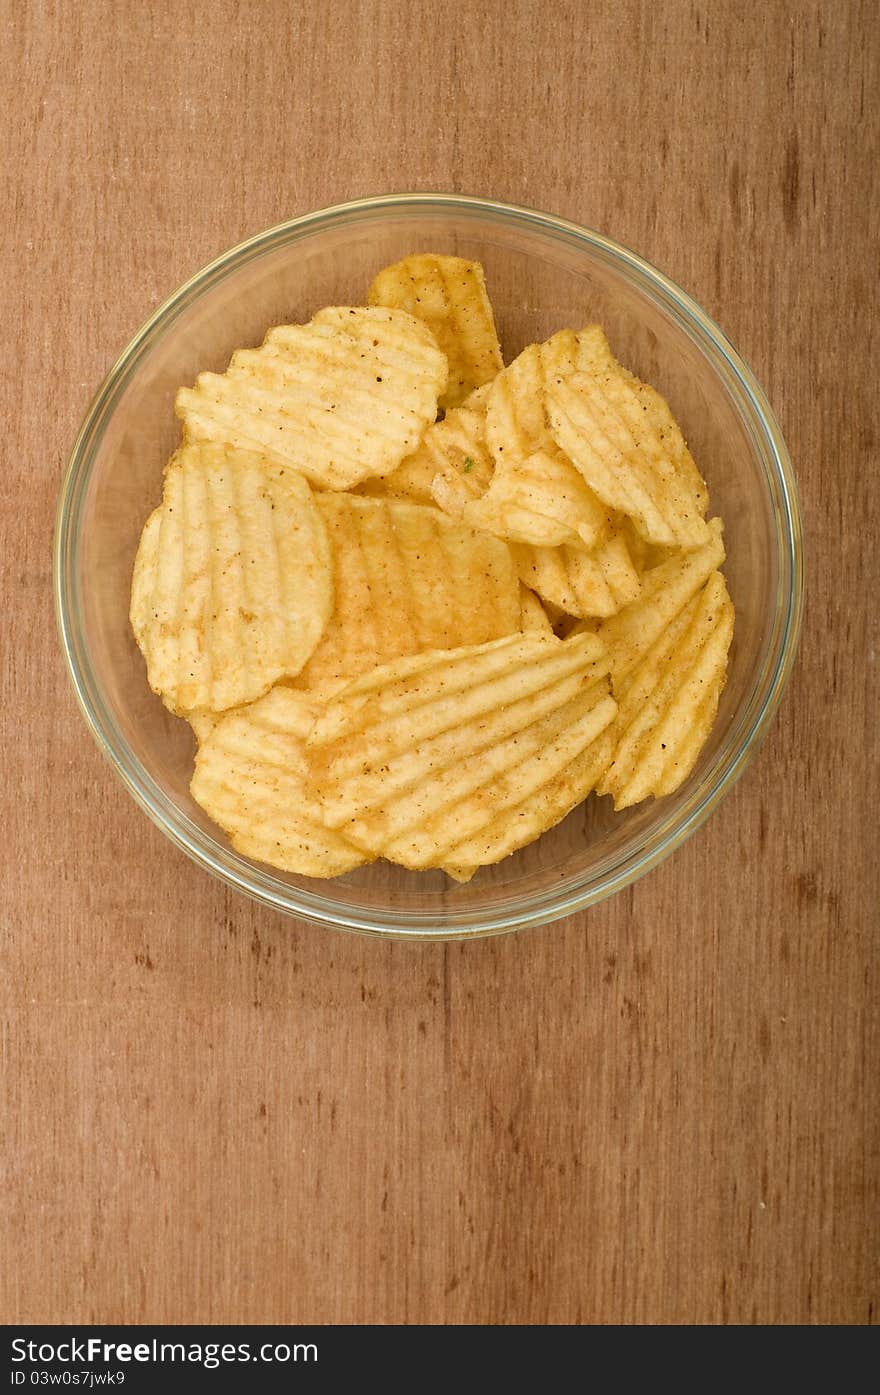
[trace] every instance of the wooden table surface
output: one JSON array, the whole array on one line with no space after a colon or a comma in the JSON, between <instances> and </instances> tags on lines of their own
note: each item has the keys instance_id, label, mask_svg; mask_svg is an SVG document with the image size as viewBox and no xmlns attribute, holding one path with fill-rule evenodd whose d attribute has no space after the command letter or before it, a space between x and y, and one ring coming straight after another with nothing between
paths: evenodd
<instances>
[{"instance_id":1,"label":"wooden table surface","mask_svg":"<svg viewBox=\"0 0 880 1395\"><path fill-rule=\"evenodd\" d=\"M4 21L0 167L3 184L2 734L3 1156L0 1317L6 1321L633 1322L871 1322L878 1293L877 949L876 720L877 368L878 8L870 3L488 0L374 0L326 5L29 0ZM50 541L61 468L91 394L121 347L160 300L225 247L284 218L349 197L405 188L468 191L549 209L628 243L682 284L721 322L766 387L789 441L802 492L808 551L808 607L798 666L762 754L710 822L659 870L597 909L545 928L471 945L377 943L292 922L247 902L187 862L136 809L96 750L77 711L56 640L50 592Z\"/></svg>"}]
</instances>

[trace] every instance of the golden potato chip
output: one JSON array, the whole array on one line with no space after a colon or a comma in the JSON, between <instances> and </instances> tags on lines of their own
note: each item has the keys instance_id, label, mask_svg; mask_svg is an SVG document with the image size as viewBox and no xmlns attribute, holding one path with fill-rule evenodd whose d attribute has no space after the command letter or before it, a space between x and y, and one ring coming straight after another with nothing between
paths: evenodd
<instances>
[{"instance_id":1,"label":"golden potato chip","mask_svg":"<svg viewBox=\"0 0 880 1395\"><path fill-rule=\"evenodd\" d=\"M416 254L383 269L375 278L368 293L368 304L404 310L427 324L448 361L448 380L440 400L441 408L448 409L461 403L470 392L493 379L502 366L502 356L481 264L456 257L431 254Z\"/></svg>"},{"instance_id":2,"label":"golden potato chip","mask_svg":"<svg viewBox=\"0 0 880 1395\"><path fill-rule=\"evenodd\" d=\"M555 379L582 372L596 372L615 362L606 337L600 326L591 324L579 332L563 329L543 343L529 345L498 375L492 384L487 405L487 439L498 468L525 459L536 451L555 452L555 442L546 410L545 390Z\"/></svg>"},{"instance_id":3,"label":"golden potato chip","mask_svg":"<svg viewBox=\"0 0 880 1395\"><path fill-rule=\"evenodd\" d=\"M374 670L331 698L308 738L312 786L323 807L325 820L357 845L410 867L484 865L531 841L584 798L601 767L592 746L617 713L609 692L606 655L597 636L585 635L568 642L531 634L513 636L485 645L423 655Z\"/></svg>"},{"instance_id":4,"label":"golden potato chip","mask_svg":"<svg viewBox=\"0 0 880 1395\"><path fill-rule=\"evenodd\" d=\"M539 449L522 458L512 456L497 469L486 435L486 414L493 383L479 390L457 411L427 431L419 456L435 442L443 448L432 453L435 470L431 492L436 503L452 516L509 540L551 547L570 540L592 545L607 527L608 513L585 484L579 473L551 442L549 450Z\"/></svg>"},{"instance_id":5,"label":"golden potato chip","mask_svg":"<svg viewBox=\"0 0 880 1395\"><path fill-rule=\"evenodd\" d=\"M520 586L508 545L486 534L477 533L442 514L438 509L399 501L329 493L316 496L316 504L326 524L335 564L335 607L323 637L295 685L308 690L326 689L389 660L427 650L482 643L518 631L521 623Z\"/></svg>"},{"instance_id":6,"label":"golden potato chip","mask_svg":"<svg viewBox=\"0 0 880 1395\"><path fill-rule=\"evenodd\" d=\"M550 618L539 597L530 589L522 584L520 588L521 604L521 619L520 628L525 633L537 632L550 636L554 633Z\"/></svg>"},{"instance_id":7,"label":"golden potato chip","mask_svg":"<svg viewBox=\"0 0 880 1395\"><path fill-rule=\"evenodd\" d=\"M547 386L545 397L554 439L582 474L587 484L606 505L630 517L648 542L691 548L704 544L708 536L704 515L707 501L706 489L671 413L659 394L616 367L557 378Z\"/></svg>"},{"instance_id":8,"label":"golden potato chip","mask_svg":"<svg viewBox=\"0 0 880 1395\"><path fill-rule=\"evenodd\" d=\"M446 380L446 360L426 326L402 311L328 306L307 325L280 326L270 330L260 349L236 351L225 374L201 373L194 389L181 388L175 404L188 441L215 441L266 453L275 462L290 465L320 487L343 489L371 475L391 472L418 444L425 427L436 418L438 395Z\"/></svg>"},{"instance_id":9,"label":"golden potato chip","mask_svg":"<svg viewBox=\"0 0 880 1395\"><path fill-rule=\"evenodd\" d=\"M525 458L497 468L486 492L461 507L460 515L464 521L509 540L536 546L552 547L568 542L590 547L597 543L608 525L608 512L588 488L575 468L561 453L540 450ZM435 484L434 498L442 498Z\"/></svg>"},{"instance_id":10,"label":"golden potato chip","mask_svg":"<svg viewBox=\"0 0 880 1395\"><path fill-rule=\"evenodd\" d=\"M580 542L592 547L607 526L607 512L553 439L542 398L549 375L603 363L611 357L606 338L597 325L580 332L562 331L543 344L529 345L487 388L485 433L481 447L484 461L494 461L494 474L483 470L480 481L444 469L433 486L434 499L448 512L507 539L537 546L556 546L566 542Z\"/></svg>"},{"instance_id":11,"label":"golden potato chip","mask_svg":"<svg viewBox=\"0 0 880 1395\"><path fill-rule=\"evenodd\" d=\"M614 756L598 785L599 794L612 794L618 811L651 795L658 796L674 792L692 770L712 724L726 673L727 655L733 632L733 608L721 573L713 571L700 592L694 596L627 677L619 697L619 714L614 725Z\"/></svg>"},{"instance_id":12,"label":"golden potato chip","mask_svg":"<svg viewBox=\"0 0 880 1395\"><path fill-rule=\"evenodd\" d=\"M330 551L325 528L306 480L291 469L257 455L213 444L182 446L167 468L162 504L147 522L135 562L129 618L146 662L150 684L171 709L183 714L202 709L218 712L256 699L281 677L297 674L315 649L330 614L333 588Z\"/></svg>"},{"instance_id":13,"label":"golden potato chip","mask_svg":"<svg viewBox=\"0 0 880 1395\"><path fill-rule=\"evenodd\" d=\"M716 717L720 698L726 682L726 661L719 669L717 679L709 681L703 699L692 712L677 743L671 745L667 743L667 758L663 771L655 777L653 793L657 798L673 793L692 771L707 740Z\"/></svg>"},{"instance_id":14,"label":"golden potato chip","mask_svg":"<svg viewBox=\"0 0 880 1395\"><path fill-rule=\"evenodd\" d=\"M452 488L459 484L464 485L463 502L482 492L488 485L494 466L485 438L485 412L488 387L477 388L459 407L450 409L442 419L427 428L417 449L392 473L368 480L357 487L356 493L381 497L398 497L430 505L434 503L432 484L438 475L449 476ZM444 511L458 518L464 509L454 504Z\"/></svg>"},{"instance_id":15,"label":"golden potato chip","mask_svg":"<svg viewBox=\"0 0 880 1395\"><path fill-rule=\"evenodd\" d=\"M556 825L593 791L613 752L613 699L608 695L607 680L600 680L590 691L571 701L552 723L548 718L537 724L543 746L539 751L533 730L528 731L530 756L492 788L498 811L494 817L450 849L443 869L458 880L469 866L481 866L499 862Z\"/></svg>"},{"instance_id":16,"label":"golden potato chip","mask_svg":"<svg viewBox=\"0 0 880 1395\"><path fill-rule=\"evenodd\" d=\"M708 522L709 540L703 547L690 552L679 553L643 574L638 598L600 626L599 632L608 649L615 692L619 692L619 685L636 666L665 630L725 558L721 520L716 518Z\"/></svg>"},{"instance_id":17,"label":"golden potato chip","mask_svg":"<svg viewBox=\"0 0 880 1395\"><path fill-rule=\"evenodd\" d=\"M322 823L321 811L308 788L304 743L314 721L315 709L304 695L280 684L258 701L221 719L199 745L191 787L194 799L229 836L233 846L239 853L285 870L313 877L329 877L343 874L367 860L364 854Z\"/></svg>"},{"instance_id":18,"label":"golden potato chip","mask_svg":"<svg viewBox=\"0 0 880 1395\"><path fill-rule=\"evenodd\" d=\"M612 529L592 550L570 546L542 548L511 545L521 581L562 612L580 618L612 616L640 593L640 582L629 556L626 540L621 531Z\"/></svg>"}]
</instances>

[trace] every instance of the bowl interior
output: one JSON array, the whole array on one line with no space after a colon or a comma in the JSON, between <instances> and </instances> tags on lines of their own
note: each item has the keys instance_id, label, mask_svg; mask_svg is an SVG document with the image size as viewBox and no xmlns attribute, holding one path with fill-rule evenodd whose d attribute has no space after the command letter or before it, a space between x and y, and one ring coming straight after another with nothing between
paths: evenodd
<instances>
[{"instance_id":1,"label":"bowl interior","mask_svg":"<svg viewBox=\"0 0 880 1395\"><path fill-rule=\"evenodd\" d=\"M708 326L683 309L675 296L608 245L529 218L479 207L406 204L358 207L289 225L247 245L185 287L138 337L100 393L75 451L60 537L62 622L80 694L103 743L137 796L186 849L243 888L288 910L365 928L464 933L560 914L572 896L594 897L658 859L740 759L766 697L769 669L780 657L781 598L792 583L785 559L787 519L772 451L758 413ZM710 487L711 509L726 520L727 580L736 608L736 633L719 717L697 768L678 795L615 815L609 799L592 798L537 842L461 887L439 872L414 874L380 863L326 883L281 873L239 857L188 794L195 743L187 725L169 714L151 690L127 620L131 571L141 527L160 497L163 466L180 438L172 403L178 385L192 383L200 369L222 370L236 347L259 344L271 324L306 320L324 304L363 303L367 286L379 267L417 249L456 253L483 261L507 361L524 345L563 327L601 321L620 360L667 396Z\"/></svg>"}]
</instances>

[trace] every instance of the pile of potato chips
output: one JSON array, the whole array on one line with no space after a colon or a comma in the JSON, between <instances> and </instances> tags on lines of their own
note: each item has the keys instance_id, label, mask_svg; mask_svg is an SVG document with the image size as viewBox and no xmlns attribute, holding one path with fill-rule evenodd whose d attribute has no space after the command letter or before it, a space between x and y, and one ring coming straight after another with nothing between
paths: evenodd
<instances>
[{"instance_id":1,"label":"pile of potato chips","mask_svg":"<svg viewBox=\"0 0 880 1395\"><path fill-rule=\"evenodd\" d=\"M166 468L162 501L145 525L132 577L131 622L153 688L198 736L192 795L245 855L299 874L329 878L382 856L410 869L441 868L460 881L538 838L590 794L612 795L616 809L675 791L693 768L717 712L733 629L733 608L719 568L724 560L721 521L707 518L708 491L666 402L616 361L600 326L562 330L504 365L481 265L458 258L420 253L381 271L369 289L367 307L322 308L308 324L272 328L260 348L238 350L223 374L205 373L177 395L184 440Z\"/></svg>"}]
</instances>

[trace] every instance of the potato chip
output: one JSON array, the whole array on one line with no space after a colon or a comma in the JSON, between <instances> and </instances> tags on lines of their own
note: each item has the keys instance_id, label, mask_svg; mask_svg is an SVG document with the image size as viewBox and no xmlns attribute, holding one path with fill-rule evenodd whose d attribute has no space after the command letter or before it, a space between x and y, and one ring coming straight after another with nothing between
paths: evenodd
<instances>
[{"instance_id":1,"label":"potato chip","mask_svg":"<svg viewBox=\"0 0 880 1395\"><path fill-rule=\"evenodd\" d=\"M605 362L612 350L597 324L579 333L563 331L542 345L530 345L490 383L485 410L485 433L480 446L483 458L494 461L494 473L483 471L483 480L456 478L446 468L434 484L434 497L442 508L476 526L514 541L548 548L570 541L593 546L607 523L607 512L551 437L542 393L549 374Z\"/></svg>"},{"instance_id":2,"label":"potato chip","mask_svg":"<svg viewBox=\"0 0 880 1395\"><path fill-rule=\"evenodd\" d=\"M427 324L448 361L448 380L440 400L441 408L448 409L461 403L471 391L493 379L502 366L502 356L481 264L457 257L429 254L416 254L385 268L374 279L368 294L368 303L405 311Z\"/></svg>"},{"instance_id":3,"label":"potato chip","mask_svg":"<svg viewBox=\"0 0 880 1395\"><path fill-rule=\"evenodd\" d=\"M707 491L669 408L657 392L614 366L602 371L558 377L547 386L545 399L555 441L580 471L587 484L606 505L630 517L648 542L692 548L705 544L708 536L705 514Z\"/></svg>"},{"instance_id":4,"label":"potato chip","mask_svg":"<svg viewBox=\"0 0 880 1395\"><path fill-rule=\"evenodd\" d=\"M515 544L511 546L521 581L562 612L580 618L612 616L640 593L640 582L629 556L626 540L622 532L612 529L598 545L589 551L580 547L537 548Z\"/></svg>"},{"instance_id":5,"label":"potato chip","mask_svg":"<svg viewBox=\"0 0 880 1395\"><path fill-rule=\"evenodd\" d=\"M436 467L431 492L435 502L451 515L505 539L544 546L555 546L569 540L592 545L608 526L608 512L585 485L581 476L552 443L549 450L538 450L521 459L512 457L497 469L486 435L486 412L492 387L491 383L426 433L421 455L426 444L436 441L447 448L434 456ZM442 429L450 424L449 436L443 438Z\"/></svg>"},{"instance_id":6,"label":"potato chip","mask_svg":"<svg viewBox=\"0 0 880 1395\"><path fill-rule=\"evenodd\" d=\"M700 592L692 598L627 677L619 694L619 713L614 726L614 756L598 785L599 794L613 794L617 811L650 796L663 796L676 790L692 770L712 724L725 678L728 651L733 633L733 608L721 573L713 571Z\"/></svg>"},{"instance_id":7,"label":"potato chip","mask_svg":"<svg viewBox=\"0 0 880 1395\"><path fill-rule=\"evenodd\" d=\"M487 407L487 439L498 468L524 460L537 451L554 452L555 446L545 403L545 390L550 383L574 373L599 371L615 363L610 346L600 326L591 324L579 332L563 329L543 343L529 345L499 374L492 384Z\"/></svg>"},{"instance_id":8,"label":"potato chip","mask_svg":"<svg viewBox=\"0 0 880 1395\"><path fill-rule=\"evenodd\" d=\"M162 503L147 522L135 562L130 617L137 642L145 656L150 685L180 715L200 709L218 712L256 699L281 677L298 674L318 644L331 610L333 589L330 552L326 531L306 480L294 471L258 455L214 444L182 446L167 468Z\"/></svg>"},{"instance_id":9,"label":"potato chip","mask_svg":"<svg viewBox=\"0 0 880 1395\"><path fill-rule=\"evenodd\" d=\"M410 867L484 865L531 841L583 799L602 766L591 748L615 717L616 705L609 692L606 657L597 637L589 634L568 642L532 634L398 661L369 673L330 699L309 736L311 778L326 821L357 845Z\"/></svg>"},{"instance_id":10,"label":"potato chip","mask_svg":"<svg viewBox=\"0 0 880 1395\"><path fill-rule=\"evenodd\" d=\"M391 472L418 444L425 427L436 418L438 396L446 380L446 360L426 326L401 311L328 306L307 325L279 326L269 331L261 348L236 351L225 374L200 373L194 389L181 388L175 402L188 441L214 441L265 453L275 462L292 466L321 488L344 489L371 475Z\"/></svg>"},{"instance_id":11,"label":"potato chip","mask_svg":"<svg viewBox=\"0 0 880 1395\"><path fill-rule=\"evenodd\" d=\"M590 547L595 545L607 528L609 515L569 461L558 451L551 452L540 450L523 459L496 469L488 488L482 496L464 505L460 514L464 521L509 540L536 546L552 547L568 542ZM434 488L434 498L441 497Z\"/></svg>"},{"instance_id":12,"label":"potato chip","mask_svg":"<svg viewBox=\"0 0 880 1395\"><path fill-rule=\"evenodd\" d=\"M520 628L525 633L538 632L552 637L553 630L550 618L539 597L530 589L522 584L520 588L521 604L521 619Z\"/></svg>"},{"instance_id":13,"label":"potato chip","mask_svg":"<svg viewBox=\"0 0 880 1395\"><path fill-rule=\"evenodd\" d=\"M538 546L555 546L567 542L596 543L607 525L607 512L552 438L542 396L549 375L600 364L611 359L611 351L599 326L592 326L579 333L564 330L545 343L528 346L487 388L484 453L494 462L494 473L477 489L477 480L453 477L447 467L435 483L433 493L440 506L474 525L511 540Z\"/></svg>"},{"instance_id":14,"label":"potato chip","mask_svg":"<svg viewBox=\"0 0 880 1395\"><path fill-rule=\"evenodd\" d=\"M367 860L364 854L322 823L321 810L308 789L304 742L314 722L315 710L306 696L280 684L258 701L219 720L213 730L200 741L191 788L194 799L229 836L233 846L239 853L285 870L313 877L329 877L343 874Z\"/></svg>"},{"instance_id":15,"label":"potato chip","mask_svg":"<svg viewBox=\"0 0 880 1395\"><path fill-rule=\"evenodd\" d=\"M507 544L451 520L437 509L398 501L329 493L316 496L316 504L326 524L333 552L336 582L334 611L323 637L295 685L308 690L326 689L387 661L426 650L482 643L519 631L521 620L520 586Z\"/></svg>"},{"instance_id":16,"label":"potato chip","mask_svg":"<svg viewBox=\"0 0 880 1395\"><path fill-rule=\"evenodd\" d=\"M392 473L366 481L357 488L357 493L374 496L406 498L413 502L434 504L432 486L436 476L448 477L453 487L460 484L464 487L461 508L455 503L444 511L459 518L467 501L483 492L491 479L494 466L485 438L485 412L488 387L475 389L461 406L449 410L443 419L428 427L417 449Z\"/></svg>"},{"instance_id":17,"label":"potato chip","mask_svg":"<svg viewBox=\"0 0 880 1395\"><path fill-rule=\"evenodd\" d=\"M708 523L709 541L702 547L691 552L679 553L643 574L638 598L600 626L599 633L608 648L614 689L618 692L620 683L632 670L725 558L721 520L716 518Z\"/></svg>"},{"instance_id":18,"label":"potato chip","mask_svg":"<svg viewBox=\"0 0 880 1395\"><path fill-rule=\"evenodd\" d=\"M543 750L531 745L532 756L492 788L498 811L494 817L450 849L443 869L458 880L469 866L491 865L510 855L556 825L594 790L614 751L612 703L603 679L591 692L571 701L555 722L539 722ZM458 859L467 859L463 867Z\"/></svg>"}]
</instances>

